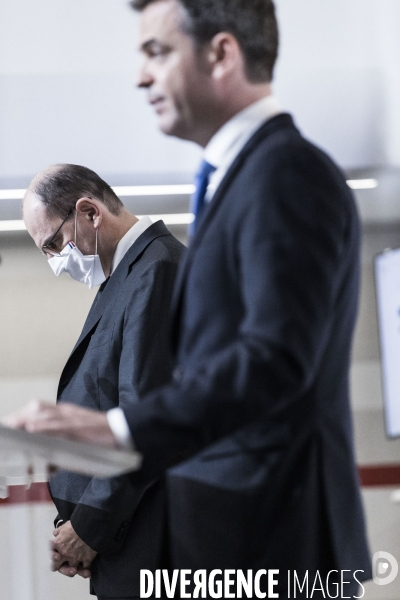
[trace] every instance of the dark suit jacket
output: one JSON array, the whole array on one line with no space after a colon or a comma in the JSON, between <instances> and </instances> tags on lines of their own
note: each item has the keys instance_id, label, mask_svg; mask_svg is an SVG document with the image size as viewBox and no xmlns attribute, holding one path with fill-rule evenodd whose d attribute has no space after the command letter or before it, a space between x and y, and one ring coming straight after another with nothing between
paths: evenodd
<instances>
[{"instance_id":1,"label":"dark suit jacket","mask_svg":"<svg viewBox=\"0 0 400 600\"><path fill-rule=\"evenodd\" d=\"M171 355L168 342L170 302L178 264L185 247L173 237L160 220L148 228L133 244L102 291L97 294L79 339L62 373L58 393L59 401L68 401L83 406L104 411L117 406L125 407L137 403L145 393L169 381L171 377ZM109 479L90 478L62 471L52 478L50 485L52 496L62 519L70 520L78 535L93 549L99 552L93 564L92 586L97 594L107 596L131 596L139 586L139 568L158 568L161 553L164 512L164 492L162 483L133 484L128 476Z\"/></svg>"},{"instance_id":2,"label":"dark suit jacket","mask_svg":"<svg viewBox=\"0 0 400 600\"><path fill-rule=\"evenodd\" d=\"M167 471L169 540L172 566L177 568L288 569L326 572L331 569L362 570L359 579L371 577L357 472L354 464L349 396L349 359L357 306L359 279L359 225L353 198L341 172L324 153L302 138L289 115L283 113L264 124L255 134L232 165L206 211L179 272L174 295L174 344L178 365L174 373L175 382L149 394L143 402L124 409L136 444L144 456L143 469L131 478L144 481ZM285 577L281 577L279 591L285 597Z\"/></svg>"}]
</instances>

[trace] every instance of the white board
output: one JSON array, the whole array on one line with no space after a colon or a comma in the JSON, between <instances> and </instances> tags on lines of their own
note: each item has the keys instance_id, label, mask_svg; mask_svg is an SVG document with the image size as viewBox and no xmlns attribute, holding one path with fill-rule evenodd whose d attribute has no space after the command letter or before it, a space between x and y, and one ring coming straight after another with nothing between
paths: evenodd
<instances>
[{"instance_id":1,"label":"white board","mask_svg":"<svg viewBox=\"0 0 400 600\"><path fill-rule=\"evenodd\" d=\"M375 258L375 275L380 343L385 411L386 429L387 435L391 437L400 437L400 248L386 251Z\"/></svg>"}]
</instances>

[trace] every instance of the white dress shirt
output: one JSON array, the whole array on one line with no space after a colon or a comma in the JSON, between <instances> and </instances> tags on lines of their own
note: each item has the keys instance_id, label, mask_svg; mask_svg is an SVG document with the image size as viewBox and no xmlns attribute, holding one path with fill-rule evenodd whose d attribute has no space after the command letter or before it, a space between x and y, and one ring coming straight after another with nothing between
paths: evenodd
<instances>
[{"instance_id":1,"label":"white dress shirt","mask_svg":"<svg viewBox=\"0 0 400 600\"><path fill-rule=\"evenodd\" d=\"M148 227L152 226L152 221L148 216L144 216L136 223L131 227L119 242L116 248L112 262L111 275L112 275L132 245ZM118 407L107 411L107 420L114 436L121 447L129 449L133 449L133 444L129 428L122 409Z\"/></svg>"},{"instance_id":2,"label":"white dress shirt","mask_svg":"<svg viewBox=\"0 0 400 600\"><path fill-rule=\"evenodd\" d=\"M252 104L237 114L221 127L219 131L214 135L205 148L203 158L217 168L210 177L205 200L210 202L222 180L235 159L255 132L261 127L263 123L282 112L277 100L274 96L270 95ZM133 449L134 445L127 422L122 409L118 407L107 412L108 423L119 445L127 449ZM113 271L116 267L115 263L119 256L119 247L125 239L144 219L140 220L122 239L118 245L114 256ZM132 240L127 246L123 245L124 251L120 249L125 253L133 242Z\"/></svg>"},{"instance_id":3,"label":"white dress shirt","mask_svg":"<svg viewBox=\"0 0 400 600\"><path fill-rule=\"evenodd\" d=\"M111 274L115 271L121 261L129 249L145 230L153 224L149 216L144 216L136 223L130 228L117 245L114 255L112 263Z\"/></svg>"},{"instance_id":4,"label":"white dress shirt","mask_svg":"<svg viewBox=\"0 0 400 600\"><path fill-rule=\"evenodd\" d=\"M217 168L210 177L205 200L210 202L219 185L230 167L238 155L255 132L261 127L263 123L282 112L279 104L277 100L273 95L269 95L252 104L237 114L221 127L218 132L214 135L205 148L203 157L207 162Z\"/></svg>"}]
</instances>

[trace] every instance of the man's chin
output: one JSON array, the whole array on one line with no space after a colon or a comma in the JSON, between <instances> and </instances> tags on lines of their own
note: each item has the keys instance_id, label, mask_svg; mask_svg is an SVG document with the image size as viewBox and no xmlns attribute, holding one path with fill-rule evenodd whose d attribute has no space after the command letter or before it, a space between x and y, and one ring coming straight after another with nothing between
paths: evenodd
<instances>
[{"instance_id":1,"label":"man's chin","mask_svg":"<svg viewBox=\"0 0 400 600\"><path fill-rule=\"evenodd\" d=\"M174 123L170 120L165 118L161 115L159 119L158 125L161 132L165 134L165 135L174 136L176 135L176 127Z\"/></svg>"},{"instance_id":2,"label":"man's chin","mask_svg":"<svg viewBox=\"0 0 400 600\"><path fill-rule=\"evenodd\" d=\"M176 137L180 139L186 140L191 139L190 136L184 127L180 124L175 121L168 120L160 118L158 123L160 131L166 135Z\"/></svg>"}]
</instances>

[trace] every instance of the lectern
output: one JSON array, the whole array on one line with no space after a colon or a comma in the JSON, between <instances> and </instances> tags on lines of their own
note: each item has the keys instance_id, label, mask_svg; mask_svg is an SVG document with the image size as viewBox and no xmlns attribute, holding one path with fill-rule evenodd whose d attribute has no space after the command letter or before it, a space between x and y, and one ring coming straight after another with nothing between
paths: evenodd
<instances>
[{"instance_id":1,"label":"lectern","mask_svg":"<svg viewBox=\"0 0 400 600\"><path fill-rule=\"evenodd\" d=\"M28 485L32 482L47 481L49 475L53 470L61 469L96 477L111 477L139 469L141 464L141 455L137 452L113 449L109 449L102 446L69 440L47 435L34 434L21 430L14 430L0 425L0 498L6 498L8 493L8 487L14 485Z\"/></svg>"}]
</instances>

